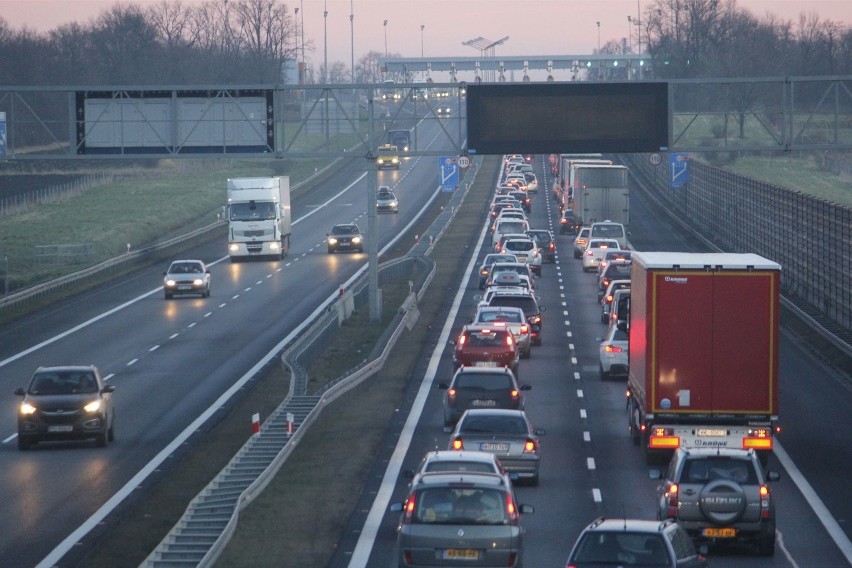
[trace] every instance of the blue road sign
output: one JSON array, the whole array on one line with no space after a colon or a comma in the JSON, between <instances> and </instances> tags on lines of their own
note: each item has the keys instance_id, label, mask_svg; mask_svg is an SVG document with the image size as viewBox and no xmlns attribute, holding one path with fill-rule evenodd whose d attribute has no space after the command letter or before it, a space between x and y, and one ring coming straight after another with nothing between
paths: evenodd
<instances>
[{"instance_id":1,"label":"blue road sign","mask_svg":"<svg viewBox=\"0 0 852 568\"><path fill-rule=\"evenodd\" d=\"M443 191L453 191L459 186L459 173L458 156L441 156L439 160L441 172L441 185Z\"/></svg>"},{"instance_id":2,"label":"blue road sign","mask_svg":"<svg viewBox=\"0 0 852 568\"><path fill-rule=\"evenodd\" d=\"M689 159L687 153L669 153L669 175L670 187L675 188L683 187L689 180L689 168L688 170Z\"/></svg>"}]
</instances>

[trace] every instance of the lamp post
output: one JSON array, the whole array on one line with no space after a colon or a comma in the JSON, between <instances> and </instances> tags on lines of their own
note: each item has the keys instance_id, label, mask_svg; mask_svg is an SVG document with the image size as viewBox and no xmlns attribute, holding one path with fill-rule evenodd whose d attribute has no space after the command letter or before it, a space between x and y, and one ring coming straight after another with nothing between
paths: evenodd
<instances>
[{"instance_id":1,"label":"lamp post","mask_svg":"<svg viewBox=\"0 0 852 568\"><path fill-rule=\"evenodd\" d=\"M628 42L627 46L628 48L628 52L632 52L632 18L629 14L627 17L628 25Z\"/></svg>"},{"instance_id":2,"label":"lamp post","mask_svg":"<svg viewBox=\"0 0 852 568\"><path fill-rule=\"evenodd\" d=\"M301 43L302 47L301 51L302 57L302 62L304 66L305 62L305 53L304 30L304 17L303 0L300 0L301 22Z\"/></svg>"},{"instance_id":3,"label":"lamp post","mask_svg":"<svg viewBox=\"0 0 852 568\"><path fill-rule=\"evenodd\" d=\"M328 13L327 8L327 0L324 0L324 10L323 14L324 20L324 60L322 78L322 83L326 84L328 80L327 57L327 17Z\"/></svg>"},{"instance_id":4,"label":"lamp post","mask_svg":"<svg viewBox=\"0 0 852 568\"><path fill-rule=\"evenodd\" d=\"M354 84L355 82L355 73L354 50L354 0L350 0L350 21L351 43L351 83Z\"/></svg>"},{"instance_id":5,"label":"lamp post","mask_svg":"<svg viewBox=\"0 0 852 568\"><path fill-rule=\"evenodd\" d=\"M596 21L597 27L597 48L598 54L600 51L600 21Z\"/></svg>"},{"instance_id":6,"label":"lamp post","mask_svg":"<svg viewBox=\"0 0 852 568\"><path fill-rule=\"evenodd\" d=\"M420 28L421 32L421 58L424 58L424 33L425 25L421 24Z\"/></svg>"},{"instance_id":7,"label":"lamp post","mask_svg":"<svg viewBox=\"0 0 852 568\"><path fill-rule=\"evenodd\" d=\"M386 60L388 56L387 37L387 27L388 21L386 18L384 21L384 35L385 55Z\"/></svg>"}]
</instances>

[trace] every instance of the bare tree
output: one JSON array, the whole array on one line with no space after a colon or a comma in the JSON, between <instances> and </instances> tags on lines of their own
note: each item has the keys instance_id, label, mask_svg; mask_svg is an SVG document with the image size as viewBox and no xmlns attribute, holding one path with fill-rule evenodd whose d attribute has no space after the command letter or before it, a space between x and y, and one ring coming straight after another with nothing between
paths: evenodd
<instances>
[{"instance_id":1,"label":"bare tree","mask_svg":"<svg viewBox=\"0 0 852 568\"><path fill-rule=\"evenodd\" d=\"M296 33L292 18L286 6L269 0L238 0L233 4L234 16L234 28L240 41L241 52L245 54L255 63L259 81L277 80L280 74L281 63L289 59L296 59L295 43L292 39Z\"/></svg>"},{"instance_id":2,"label":"bare tree","mask_svg":"<svg viewBox=\"0 0 852 568\"><path fill-rule=\"evenodd\" d=\"M116 4L104 12L94 21L91 37L91 44L99 62L106 82L113 83L139 83L160 76L158 72L159 53L156 30L149 25L141 8L132 4L126 5Z\"/></svg>"},{"instance_id":3,"label":"bare tree","mask_svg":"<svg viewBox=\"0 0 852 568\"><path fill-rule=\"evenodd\" d=\"M384 54L376 51L370 51L359 59L356 65L356 82L361 83L379 83L383 80L382 71L379 65L379 61L384 58ZM398 53L390 56L393 57L399 57Z\"/></svg>"},{"instance_id":4,"label":"bare tree","mask_svg":"<svg viewBox=\"0 0 852 568\"><path fill-rule=\"evenodd\" d=\"M150 24L157 32L159 38L168 49L172 50L186 45L186 36L189 26L191 10L182 4L181 0L161 0L159 4L152 6L147 10L146 15Z\"/></svg>"}]
</instances>

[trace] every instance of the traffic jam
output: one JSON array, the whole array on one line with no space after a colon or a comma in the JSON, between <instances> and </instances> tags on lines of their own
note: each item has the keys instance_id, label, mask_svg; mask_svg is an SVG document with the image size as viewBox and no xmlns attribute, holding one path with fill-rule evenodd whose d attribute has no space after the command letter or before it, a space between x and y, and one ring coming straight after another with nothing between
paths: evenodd
<instances>
[{"instance_id":1,"label":"traffic jam","mask_svg":"<svg viewBox=\"0 0 852 568\"><path fill-rule=\"evenodd\" d=\"M640 448L651 479L656 480L656 502L641 507L651 515L622 515L618 518L592 517L580 534L562 535L572 543L564 566L637 566L706 567L710 553L727 549L726 555L774 556L776 550L775 497L771 486L781 475L768 467L774 436L778 431L778 282L780 266L755 254L651 252L633 250L628 240L627 169L597 155L561 155L537 158L554 176L551 196L535 172L535 155L507 155L488 212L488 224L471 287L475 307L451 339L452 375L436 379L444 437L435 432L435 441L447 440L422 456L416 468L405 470L405 498L391 503L390 510L399 515L395 533L398 566L522 566L525 561L525 517L548 505L534 500L547 457L546 430L538 423L535 394L546 378L527 369L543 345L558 340L545 334L544 318L568 316L565 297L544 297L545 281L573 264L595 288L575 292L594 299L600 326L596 378L603 382L624 384L625 421L617 425L621 435ZM531 210L546 207L545 227L532 224ZM624 197L624 207L612 208L613 199L605 193Z\"/></svg>"}]
</instances>

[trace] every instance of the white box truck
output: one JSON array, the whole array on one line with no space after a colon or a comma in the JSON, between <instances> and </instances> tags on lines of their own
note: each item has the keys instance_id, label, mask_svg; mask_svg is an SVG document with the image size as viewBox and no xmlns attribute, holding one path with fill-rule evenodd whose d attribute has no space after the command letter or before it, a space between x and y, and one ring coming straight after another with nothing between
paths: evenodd
<instances>
[{"instance_id":1,"label":"white box truck","mask_svg":"<svg viewBox=\"0 0 852 568\"><path fill-rule=\"evenodd\" d=\"M228 252L232 263L242 258L255 257L270 257L281 259L288 253L291 230L291 212L289 176L273 177L237 178L227 180L228 203L226 212L228 221Z\"/></svg>"}]
</instances>

